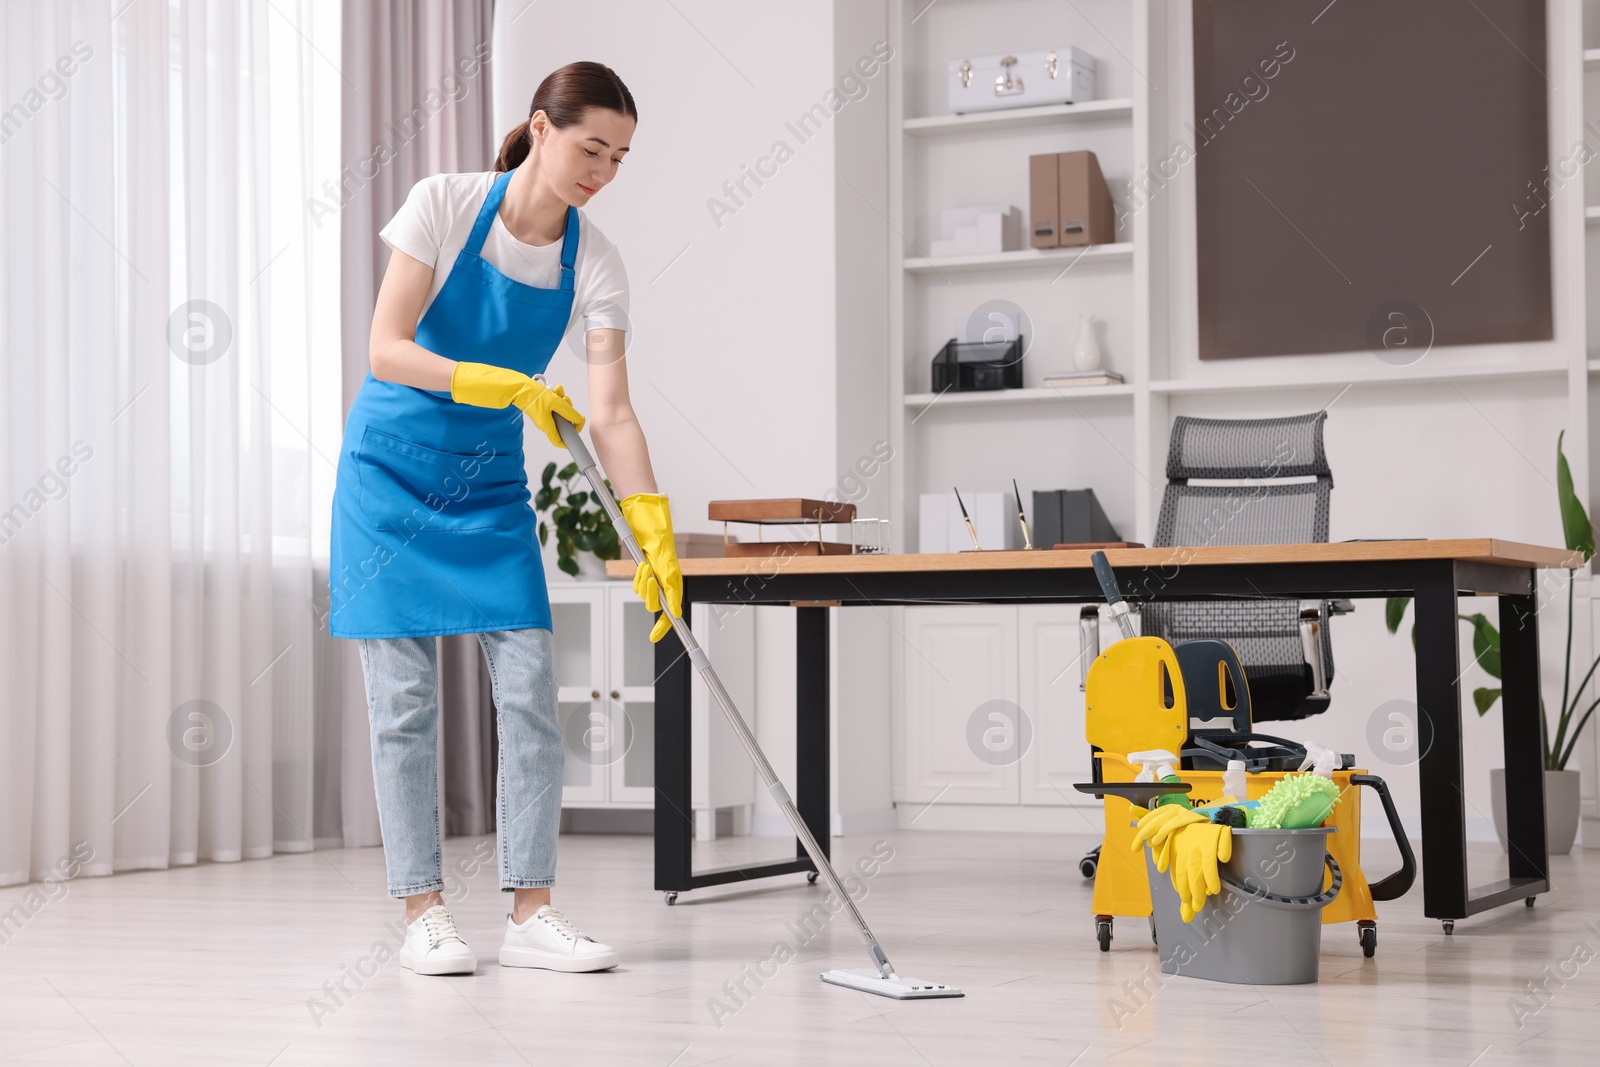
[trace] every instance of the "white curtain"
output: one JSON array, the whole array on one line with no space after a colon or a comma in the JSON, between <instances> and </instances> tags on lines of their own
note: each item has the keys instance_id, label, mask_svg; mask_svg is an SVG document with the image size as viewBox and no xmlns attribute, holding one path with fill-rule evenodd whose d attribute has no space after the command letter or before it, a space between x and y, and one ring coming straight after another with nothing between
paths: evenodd
<instances>
[{"instance_id":1,"label":"white curtain","mask_svg":"<svg viewBox=\"0 0 1600 1067\"><path fill-rule=\"evenodd\" d=\"M340 6L316 0L9 0L0 7L0 378L0 885L40 878L72 863L88 874L308 850L322 827L337 826L337 770L319 762L317 739L341 728L316 709L342 682L316 614L340 425L339 226L319 225L309 203L339 178Z\"/></svg>"}]
</instances>

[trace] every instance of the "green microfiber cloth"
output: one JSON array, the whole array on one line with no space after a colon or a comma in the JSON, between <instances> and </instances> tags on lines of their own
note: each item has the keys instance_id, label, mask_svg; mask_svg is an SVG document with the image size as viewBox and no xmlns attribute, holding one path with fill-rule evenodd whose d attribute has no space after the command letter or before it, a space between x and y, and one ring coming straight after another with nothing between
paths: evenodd
<instances>
[{"instance_id":1,"label":"green microfiber cloth","mask_svg":"<svg viewBox=\"0 0 1600 1067\"><path fill-rule=\"evenodd\" d=\"M1339 788L1332 780L1312 772L1286 776L1262 797L1257 808L1249 812L1249 824L1251 829L1300 829L1321 826L1340 798Z\"/></svg>"}]
</instances>

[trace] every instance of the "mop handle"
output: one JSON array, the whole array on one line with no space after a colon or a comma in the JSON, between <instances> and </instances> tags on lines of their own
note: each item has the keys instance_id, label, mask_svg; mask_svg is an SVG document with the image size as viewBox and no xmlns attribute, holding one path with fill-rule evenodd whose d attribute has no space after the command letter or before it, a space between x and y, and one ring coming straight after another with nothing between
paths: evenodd
<instances>
[{"instance_id":1,"label":"mop handle","mask_svg":"<svg viewBox=\"0 0 1600 1067\"><path fill-rule=\"evenodd\" d=\"M851 914L874 965L885 980L895 976L895 972L854 902L839 880L831 864L795 807L790 795L771 766L686 622L679 615L674 615L663 596L661 609L668 617L691 662L722 709L774 800L784 814L813 864ZM618 533L619 540L637 564L647 560L602 474L575 426L560 413L552 413L563 443L584 474Z\"/></svg>"},{"instance_id":2,"label":"mop handle","mask_svg":"<svg viewBox=\"0 0 1600 1067\"><path fill-rule=\"evenodd\" d=\"M1091 557L1093 568L1111 611L1124 638L1130 638L1136 636L1130 615L1130 608L1120 593L1114 572L1104 551L1096 550Z\"/></svg>"}]
</instances>

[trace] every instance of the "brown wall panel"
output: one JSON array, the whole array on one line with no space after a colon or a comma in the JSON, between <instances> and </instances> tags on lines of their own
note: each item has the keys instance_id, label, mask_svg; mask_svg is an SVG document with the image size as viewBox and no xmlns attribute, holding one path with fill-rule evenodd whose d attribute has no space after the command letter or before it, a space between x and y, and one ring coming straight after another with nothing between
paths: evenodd
<instances>
[{"instance_id":1,"label":"brown wall panel","mask_svg":"<svg viewBox=\"0 0 1600 1067\"><path fill-rule=\"evenodd\" d=\"M1577 156L1548 173L1545 8L1542 0L1293 0L1194 0L1195 116L1182 139L1195 155L1200 351L1201 359L1361 350L1383 345L1387 326L1390 347L1544 340L1552 338L1548 187L1580 179Z\"/></svg>"}]
</instances>

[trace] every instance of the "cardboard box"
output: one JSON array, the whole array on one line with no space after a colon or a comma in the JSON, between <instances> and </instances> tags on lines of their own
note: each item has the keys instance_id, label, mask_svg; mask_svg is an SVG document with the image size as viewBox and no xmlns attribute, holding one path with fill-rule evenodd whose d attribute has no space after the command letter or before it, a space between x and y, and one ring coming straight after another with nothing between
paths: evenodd
<instances>
[{"instance_id":1,"label":"cardboard box","mask_svg":"<svg viewBox=\"0 0 1600 1067\"><path fill-rule=\"evenodd\" d=\"M1067 247L1109 243L1115 241L1115 216L1108 188L1094 153L1089 151L1059 152L1057 165L1058 187L1057 245Z\"/></svg>"},{"instance_id":2,"label":"cardboard box","mask_svg":"<svg viewBox=\"0 0 1600 1067\"><path fill-rule=\"evenodd\" d=\"M1060 246L1058 225L1060 198L1059 153L1030 156L1030 171L1029 232L1031 248L1054 248Z\"/></svg>"}]
</instances>

